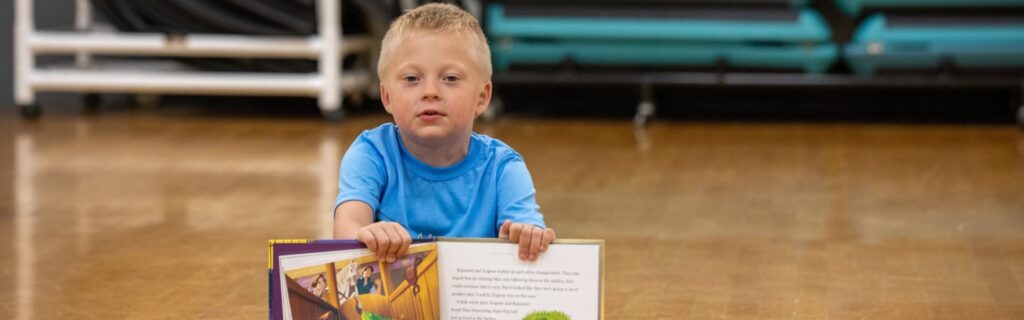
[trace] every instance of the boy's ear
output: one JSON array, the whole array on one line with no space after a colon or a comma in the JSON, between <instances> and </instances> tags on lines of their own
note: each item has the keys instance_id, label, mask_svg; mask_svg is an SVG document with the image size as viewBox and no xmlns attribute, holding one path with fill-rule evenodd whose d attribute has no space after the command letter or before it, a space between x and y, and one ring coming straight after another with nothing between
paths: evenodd
<instances>
[{"instance_id":1,"label":"boy's ear","mask_svg":"<svg viewBox=\"0 0 1024 320\"><path fill-rule=\"evenodd\" d=\"M489 106L492 95L493 86L491 81L487 81L484 85L484 87L480 95L478 103L476 110L476 115L478 116L482 114Z\"/></svg>"},{"instance_id":2,"label":"boy's ear","mask_svg":"<svg viewBox=\"0 0 1024 320\"><path fill-rule=\"evenodd\" d=\"M383 82L382 81L379 85L380 99L386 111L390 114L392 114L390 107L391 103L390 102L390 97L387 89Z\"/></svg>"}]
</instances>

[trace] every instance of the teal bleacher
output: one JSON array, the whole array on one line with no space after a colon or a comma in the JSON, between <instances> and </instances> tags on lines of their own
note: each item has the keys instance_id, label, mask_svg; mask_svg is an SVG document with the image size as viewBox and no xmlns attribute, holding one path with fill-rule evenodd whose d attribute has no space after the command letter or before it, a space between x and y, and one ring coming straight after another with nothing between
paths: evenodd
<instances>
[{"instance_id":1,"label":"teal bleacher","mask_svg":"<svg viewBox=\"0 0 1024 320\"><path fill-rule=\"evenodd\" d=\"M648 13L637 10L630 11L618 8L592 14L584 10L558 10L549 6L545 11L514 10L501 3L493 3L488 7L486 20L488 36L492 42L492 53L496 70L506 70L514 65L553 65L568 62L578 65L706 67L724 63L731 67L803 70L808 73L825 73L837 58L840 50L831 40L829 27L821 15L805 5L808 1L790 1L791 6L757 11L715 10L682 6L653 10Z\"/></svg>"},{"instance_id":2,"label":"teal bleacher","mask_svg":"<svg viewBox=\"0 0 1024 320\"><path fill-rule=\"evenodd\" d=\"M857 28L851 41L843 47L843 58L854 73L863 75L874 74L882 70L937 70L947 67L982 70L1024 69L1024 14L1012 13L1008 14L997 10L990 10L986 13L958 14L956 7L950 10L950 6L982 8L984 4L997 5L1011 4L1009 1L986 0L964 1L938 0L924 1L863 0L859 1L837 1L837 3L852 3L871 4L873 8L900 8L899 12L880 9L867 15ZM931 12L916 14L905 9L911 5L920 9L946 8L942 15ZM1013 1L1012 5L1024 7L1024 1Z\"/></svg>"}]
</instances>

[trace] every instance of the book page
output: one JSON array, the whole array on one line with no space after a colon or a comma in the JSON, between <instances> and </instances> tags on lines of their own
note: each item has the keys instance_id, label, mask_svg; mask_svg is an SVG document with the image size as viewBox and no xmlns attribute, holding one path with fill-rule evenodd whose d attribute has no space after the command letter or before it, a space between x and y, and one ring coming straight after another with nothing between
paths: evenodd
<instances>
[{"instance_id":1,"label":"book page","mask_svg":"<svg viewBox=\"0 0 1024 320\"><path fill-rule=\"evenodd\" d=\"M441 319L462 320L548 319L601 319L601 242L553 244L535 262L521 261L518 257L518 245L504 242L467 242L443 240L438 242L439 261L440 305Z\"/></svg>"}]
</instances>

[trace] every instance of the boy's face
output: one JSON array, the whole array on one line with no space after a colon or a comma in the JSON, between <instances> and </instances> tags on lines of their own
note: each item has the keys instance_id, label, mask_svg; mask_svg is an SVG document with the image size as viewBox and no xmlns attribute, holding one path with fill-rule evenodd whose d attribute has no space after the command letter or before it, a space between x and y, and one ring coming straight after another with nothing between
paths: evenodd
<instances>
[{"instance_id":1,"label":"boy's face","mask_svg":"<svg viewBox=\"0 0 1024 320\"><path fill-rule=\"evenodd\" d=\"M468 139L475 117L487 108L491 95L491 82L485 78L467 42L460 37L449 33L421 31L412 31L407 37L400 39L381 75L381 99L386 110L392 115L404 138L411 138L426 142L456 142L462 139Z\"/></svg>"}]
</instances>

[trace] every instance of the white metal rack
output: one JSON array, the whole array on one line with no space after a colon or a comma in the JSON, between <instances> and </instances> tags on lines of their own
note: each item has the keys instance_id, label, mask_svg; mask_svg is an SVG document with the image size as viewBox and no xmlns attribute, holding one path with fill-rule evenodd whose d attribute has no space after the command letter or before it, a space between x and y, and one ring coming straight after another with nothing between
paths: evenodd
<instances>
[{"instance_id":1,"label":"white metal rack","mask_svg":"<svg viewBox=\"0 0 1024 320\"><path fill-rule=\"evenodd\" d=\"M224 34L202 34L170 35L155 33L125 33L92 31L92 7L88 0L76 0L75 32L35 31L33 0L16 0L14 28L15 100L25 117L38 117L40 109L35 100L37 92L54 91L93 93L108 92L158 94L269 95L317 97L320 109L326 118L336 120L342 117L341 101L342 93L355 93L367 90L374 81L371 72L366 69L342 72L341 59L348 55L368 52L374 46L370 36L357 36L342 37L340 18L340 0L317 0L318 34L304 37L228 35ZM92 63L91 55L121 55L179 57L276 58L310 59L318 61L318 71L313 73L204 72L133 67L98 66ZM76 54L76 67L37 67L34 58L39 54Z\"/></svg>"}]
</instances>

